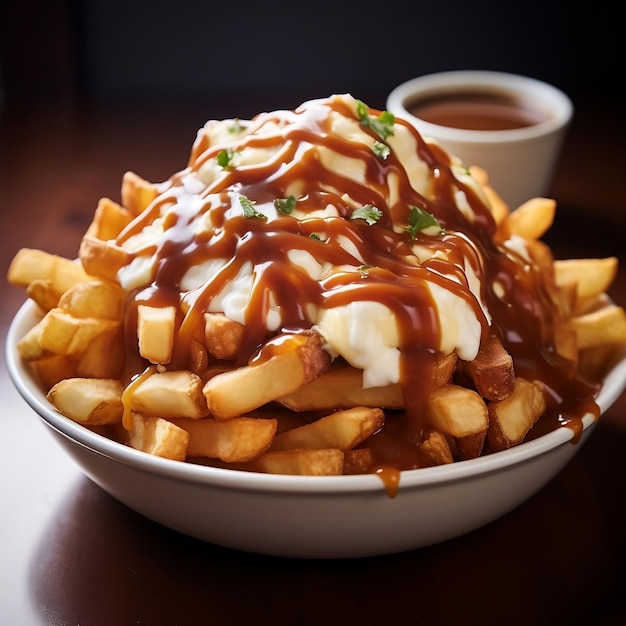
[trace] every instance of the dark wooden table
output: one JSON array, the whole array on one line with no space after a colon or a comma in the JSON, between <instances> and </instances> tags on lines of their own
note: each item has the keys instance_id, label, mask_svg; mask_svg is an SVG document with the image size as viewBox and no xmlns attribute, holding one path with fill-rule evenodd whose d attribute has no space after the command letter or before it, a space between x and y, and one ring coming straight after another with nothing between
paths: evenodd
<instances>
[{"instance_id":1,"label":"dark wooden table","mask_svg":"<svg viewBox=\"0 0 626 626\"><path fill-rule=\"evenodd\" d=\"M626 576L626 395L604 415L593 436L569 465L536 496L505 517L469 535L438 545L400 555L352 561L309 561L276 559L240 553L196 541L161 527L122 506L85 478L18 396L7 377L4 359L0 364L0 623L9 625L190 624L454 624L509 625L578 624L607 625L626 623L626 603L621 582ZM249 115L263 109L296 106L301 99L291 96L279 102L261 98L219 99L208 102L107 103L58 106L33 105L6 111L0 122L0 255L3 272L18 248L26 245L73 257L100 196L118 197L122 173L128 169L156 182L184 166L195 132L205 119ZM626 190L623 109L616 103L579 99L575 118L553 184L552 194L560 204L557 220L547 239L559 257L618 255L623 263L611 296L626 307ZM0 332L3 344L9 322L23 300L23 293L0 282ZM373 94L368 103L383 108L384 96Z\"/></svg>"}]
</instances>

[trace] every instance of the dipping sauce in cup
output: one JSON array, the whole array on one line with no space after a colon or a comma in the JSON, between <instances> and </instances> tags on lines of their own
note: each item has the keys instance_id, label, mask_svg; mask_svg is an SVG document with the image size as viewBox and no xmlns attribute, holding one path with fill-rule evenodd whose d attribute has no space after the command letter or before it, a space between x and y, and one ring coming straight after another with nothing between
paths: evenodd
<instances>
[{"instance_id":1,"label":"dipping sauce in cup","mask_svg":"<svg viewBox=\"0 0 626 626\"><path fill-rule=\"evenodd\" d=\"M499 72L467 70L430 74L410 80L396 87L390 94L387 101L388 110L412 123L423 136L434 139L468 166L478 165L487 171L492 186L513 209L530 198L547 194L564 136L573 114L573 107L569 98L557 88L532 78Z\"/></svg>"}]
</instances>

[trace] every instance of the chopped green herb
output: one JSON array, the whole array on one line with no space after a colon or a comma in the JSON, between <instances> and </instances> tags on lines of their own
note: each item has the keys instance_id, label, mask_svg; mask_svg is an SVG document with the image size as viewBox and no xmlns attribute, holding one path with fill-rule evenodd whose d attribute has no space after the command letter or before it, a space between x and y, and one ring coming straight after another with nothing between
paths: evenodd
<instances>
[{"instance_id":1,"label":"chopped green herb","mask_svg":"<svg viewBox=\"0 0 626 626\"><path fill-rule=\"evenodd\" d=\"M394 135L394 130L395 118L394 114L388 111L383 111L378 117L374 117L369 114L367 105L357 99L357 112L361 125L371 128L384 141L388 137Z\"/></svg>"},{"instance_id":2,"label":"chopped green herb","mask_svg":"<svg viewBox=\"0 0 626 626\"><path fill-rule=\"evenodd\" d=\"M372 147L373 152L380 158L386 160L390 153L390 147L385 144L381 142L375 142Z\"/></svg>"},{"instance_id":3,"label":"chopped green herb","mask_svg":"<svg viewBox=\"0 0 626 626\"><path fill-rule=\"evenodd\" d=\"M424 231L430 228L437 228L440 233L443 229L440 224L434 216L425 210L416 206L411 206L409 212L409 226L404 229L410 234L412 239L415 239L418 232Z\"/></svg>"},{"instance_id":4,"label":"chopped green herb","mask_svg":"<svg viewBox=\"0 0 626 626\"><path fill-rule=\"evenodd\" d=\"M363 205L364 206L353 211L349 219L364 219L368 225L373 225L379 221L383 214L381 210L370 204Z\"/></svg>"},{"instance_id":5,"label":"chopped green herb","mask_svg":"<svg viewBox=\"0 0 626 626\"><path fill-rule=\"evenodd\" d=\"M241 195L239 199L243 212L244 218L258 218L267 219L264 214L256 210L255 206L255 202L249 199L245 196Z\"/></svg>"},{"instance_id":6,"label":"chopped green herb","mask_svg":"<svg viewBox=\"0 0 626 626\"><path fill-rule=\"evenodd\" d=\"M310 238L318 241L322 241L320 236L316 233L312 233L310 236Z\"/></svg>"},{"instance_id":7,"label":"chopped green herb","mask_svg":"<svg viewBox=\"0 0 626 626\"><path fill-rule=\"evenodd\" d=\"M220 167L225 168L229 167L234 156L236 152L232 149L224 149L217 153L217 162Z\"/></svg>"},{"instance_id":8,"label":"chopped green herb","mask_svg":"<svg viewBox=\"0 0 626 626\"><path fill-rule=\"evenodd\" d=\"M276 198L274 201L274 205L277 210L285 214L290 215L293 211L295 207L297 201L295 197L291 195L286 198Z\"/></svg>"},{"instance_id":9,"label":"chopped green herb","mask_svg":"<svg viewBox=\"0 0 626 626\"><path fill-rule=\"evenodd\" d=\"M235 118L232 123L233 124L229 125L227 129L229 133L236 134L237 134L244 130L245 127L242 125L239 119Z\"/></svg>"}]
</instances>

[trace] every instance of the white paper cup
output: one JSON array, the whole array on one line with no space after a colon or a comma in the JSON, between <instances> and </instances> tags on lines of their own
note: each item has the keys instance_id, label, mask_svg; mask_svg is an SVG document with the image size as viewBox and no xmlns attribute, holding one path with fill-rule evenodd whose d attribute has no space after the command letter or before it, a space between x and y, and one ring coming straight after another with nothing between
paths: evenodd
<instances>
[{"instance_id":1,"label":"white paper cup","mask_svg":"<svg viewBox=\"0 0 626 626\"><path fill-rule=\"evenodd\" d=\"M491 185L513 209L532 197L547 195L564 137L573 114L573 106L568 96L553 86L532 78L500 72L465 70L424 75L408 81L398 86L389 94L386 106L389 111L413 124L422 135L434 139L450 153L460 158L466 166L478 165L487 171ZM455 127L430 122L420 118L416 107L428 101L435 103L443 98L477 96L479 94L508 99L507 105L529 110L535 117L522 127L493 130L481 130ZM460 120L447 120L446 124L458 123Z\"/></svg>"}]
</instances>

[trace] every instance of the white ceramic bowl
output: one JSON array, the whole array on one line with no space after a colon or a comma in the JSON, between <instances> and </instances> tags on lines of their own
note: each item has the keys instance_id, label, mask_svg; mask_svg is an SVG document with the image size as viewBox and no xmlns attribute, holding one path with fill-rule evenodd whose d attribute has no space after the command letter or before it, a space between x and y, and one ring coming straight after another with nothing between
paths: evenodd
<instances>
[{"instance_id":1,"label":"white ceramic bowl","mask_svg":"<svg viewBox=\"0 0 626 626\"><path fill-rule=\"evenodd\" d=\"M545 485L575 454L592 429L593 421L588 415L580 444L572 445L572 430L563 428L515 448L473 460L438 467L403 472L397 497L390 500L380 479L376 475L325 477L278 476L212 468L158 458L129 448L94 433L56 412L16 352L17 340L39 320L36 305L27 301L16 315L8 332L6 352L9 373L20 394L51 430L55 438L87 476L115 498L141 514L176 531L223 546L269 555L308 558L340 558L374 556L399 552L441 542L479 528L514 509ZM604 411L619 397L626 384L626 349L619 354L598 399Z\"/></svg>"}]
</instances>

